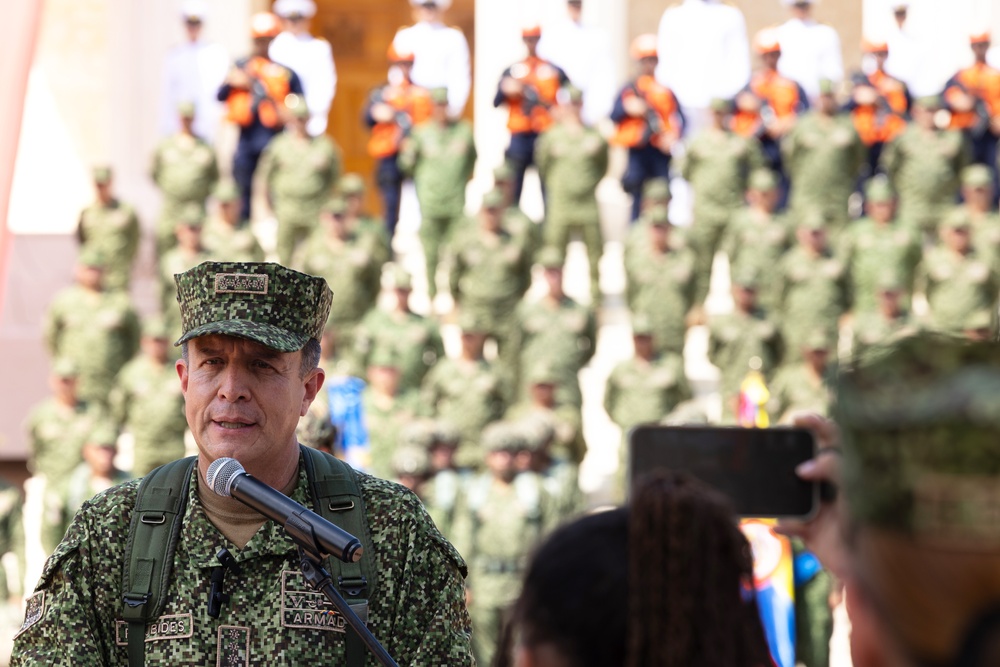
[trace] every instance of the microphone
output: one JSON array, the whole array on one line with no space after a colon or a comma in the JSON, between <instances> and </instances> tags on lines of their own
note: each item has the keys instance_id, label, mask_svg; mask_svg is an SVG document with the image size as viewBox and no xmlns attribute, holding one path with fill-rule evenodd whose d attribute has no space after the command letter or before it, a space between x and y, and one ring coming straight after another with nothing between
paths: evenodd
<instances>
[{"instance_id":1,"label":"microphone","mask_svg":"<svg viewBox=\"0 0 1000 667\"><path fill-rule=\"evenodd\" d=\"M364 552L359 539L247 473L242 465L235 459L224 457L211 463L206 473L206 482L213 492L224 497L232 497L270 519L282 525L293 540L306 551L321 557L333 556L344 562L357 562Z\"/></svg>"}]
</instances>

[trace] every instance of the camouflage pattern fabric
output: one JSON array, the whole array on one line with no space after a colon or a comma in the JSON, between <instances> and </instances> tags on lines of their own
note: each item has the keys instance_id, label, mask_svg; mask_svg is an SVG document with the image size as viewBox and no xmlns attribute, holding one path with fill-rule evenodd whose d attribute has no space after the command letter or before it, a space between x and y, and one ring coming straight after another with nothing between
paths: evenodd
<instances>
[{"instance_id":1,"label":"camouflage pattern fabric","mask_svg":"<svg viewBox=\"0 0 1000 667\"><path fill-rule=\"evenodd\" d=\"M750 370L750 359L757 358L761 363L760 370L766 380L771 378L782 360L784 349L778 325L760 308L750 313L737 311L712 318L709 323L709 340L708 359L721 370L720 391L723 401L723 414L726 421L735 419L735 400L739 395L742 383Z\"/></svg>"},{"instance_id":2,"label":"camouflage pattern fabric","mask_svg":"<svg viewBox=\"0 0 1000 667\"><path fill-rule=\"evenodd\" d=\"M138 252L141 230L135 210L130 205L114 200L107 204L95 203L82 211L77 228L77 237L81 245L81 253L86 249L98 250L107 258L104 275L104 287L109 290L123 290L129 286L132 266Z\"/></svg>"},{"instance_id":3,"label":"camouflage pattern fabric","mask_svg":"<svg viewBox=\"0 0 1000 667\"><path fill-rule=\"evenodd\" d=\"M929 249L925 254L918 280L923 287L928 302L930 322L934 327L944 330L957 330L977 311L986 310L996 315L998 294L1000 294L1000 278L990 263L976 251L961 255L942 246Z\"/></svg>"},{"instance_id":4,"label":"camouflage pattern fabric","mask_svg":"<svg viewBox=\"0 0 1000 667\"><path fill-rule=\"evenodd\" d=\"M229 543L209 521L196 493L192 490L184 517L163 616L146 628L146 665L257 665L326 663L345 664L345 622L319 594L312 591L299 571L296 548L277 524L267 521L242 550ZM463 598L464 561L436 530L414 494L391 483L359 473L358 479L375 548L364 555L380 575L370 601L368 626L401 665L471 665L470 624ZM127 663L126 627L121 621L122 573L126 540L138 484L136 480L110 490L85 503L59 547L49 560L34 595L28 601L26 619L15 640L12 665L98 665ZM242 574L227 573L226 590L232 597L216 620L206 614L210 572L218 563L214 554L224 546L234 554ZM300 465L299 483L290 497L311 508L309 483Z\"/></svg>"},{"instance_id":5,"label":"camouflage pattern fabric","mask_svg":"<svg viewBox=\"0 0 1000 667\"><path fill-rule=\"evenodd\" d=\"M446 357L439 327L434 321L411 312L387 311L374 307L354 330L354 353L359 367L366 368L369 359L376 355L389 354L396 360L400 370L400 391L419 389L426 374L437 362Z\"/></svg>"},{"instance_id":6,"label":"camouflage pattern fabric","mask_svg":"<svg viewBox=\"0 0 1000 667\"><path fill-rule=\"evenodd\" d=\"M771 397L766 406L773 423L787 423L790 414L799 411L809 411L825 416L829 414L833 400L833 386L835 382L835 371L831 363L823 377L817 378L804 362L787 365L778 370L769 386Z\"/></svg>"},{"instance_id":7,"label":"camouflage pattern fabric","mask_svg":"<svg viewBox=\"0 0 1000 667\"><path fill-rule=\"evenodd\" d=\"M92 430L106 419L104 412L96 405L78 401L75 407L69 407L50 397L33 408L28 417L25 425L28 436L30 452L28 468L33 474L46 476L48 488L55 489L62 488L74 469L82 460L82 448L85 440Z\"/></svg>"},{"instance_id":8,"label":"camouflage pattern fabric","mask_svg":"<svg viewBox=\"0 0 1000 667\"><path fill-rule=\"evenodd\" d=\"M840 316L847 310L849 295L847 282L848 274L845 262L829 250L818 256L813 256L800 246L789 251L782 260L780 268L782 275L782 304L780 309L784 339L788 349L794 350L801 346L806 336L815 329L823 329L836 333Z\"/></svg>"},{"instance_id":9,"label":"camouflage pattern fabric","mask_svg":"<svg viewBox=\"0 0 1000 667\"><path fill-rule=\"evenodd\" d=\"M856 313L873 311L876 307L876 288L880 274L890 267L899 273L904 293L904 304L912 292L918 265L921 259L922 251L920 233L904 223L881 225L868 218L861 218L847 227L841 237L840 254L848 264L850 280L850 292L853 309Z\"/></svg>"},{"instance_id":10,"label":"camouflage pattern fabric","mask_svg":"<svg viewBox=\"0 0 1000 667\"><path fill-rule=\"evenodd\" d=\"M227 224L216 218L210 218L204 227L202 241L212 260L223 262L263 262L265 254L253 232L248 228L241 228Z\"/></svg>"},{"instance_id":11,"label":"camouflage pattern fabric","mask_svg":"<svg viewBox=\"0 0 1000 667\"><path fill-rule=\"evenodd\" d=\"M779 273L774 270L794 241L793 231L787 216L779 215L766 217L760 212L744 207L734 213L720 245L721 249L729 258L731 275L749 271L757 274L757 303L768 312L777 313L781 297L781 282Z\"/></svg>"},{"instance_id":12,"label":"camouflage pattern fabric","mask_svg":"<svg viewBox=\"0 0 1000 667\"><path fill-rule=\"evenodd\" d=\"M220 176L213 148L199 137L179 134L163 140L154 151L150 174L163 196L162 208L156 231L157 254L161 255L176 244L174 229L184 209L193 203L204 212L206 201Z\"/></svg>"},{"instance_id":13,"label":"camouflage pattern fabric","mask_svg":"<svg viewBox=\"0 0 1000 667\"><path fill-rule=\"evenodd\" d=\"M678 354L667 354L648 362L637 358L629 359L617 365L609 376L605 392L604 406L609 417L625 431L638 424L659 422L679 403L692 397L692 392L685 375L683 360Z\"/></svg>"},{"instance_id":14,"label":"camouflage pattern fabric","mask_svg":"<svg viewBox=\"0 0 1000 667\"><path fill-rule=\"evenodd\" d=\"M680 352L684 347L687 328L685 317L695 302L697 278L697 255L688 248L671 238L671 248L661 254L651 245L639 247L625 259L626 283L626 302L633 314L647 317L653 325L655 348L665 352Z\"/></svg>"}]
</instances>

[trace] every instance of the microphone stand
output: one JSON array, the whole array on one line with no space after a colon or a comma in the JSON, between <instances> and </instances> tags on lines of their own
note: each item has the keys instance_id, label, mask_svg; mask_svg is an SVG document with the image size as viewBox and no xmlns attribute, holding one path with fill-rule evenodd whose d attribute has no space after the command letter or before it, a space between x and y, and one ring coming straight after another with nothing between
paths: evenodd
<instances>
[{"instance_id":1,"label":"microphone stand","mask_svg":"<svg viewBox=\"0 0 1000 667\"><path fill-rule=\"evenodd\" d=\"M322 561L328 554L324 554L308 522L303 521L293 514L284 525L287 534L298 546L301 570L308 583L316 590L325 595L379 663L384 667L398 667L397 663L380 643L335 587L330 575L322 566Z\"/></svg>"}]
</instances>

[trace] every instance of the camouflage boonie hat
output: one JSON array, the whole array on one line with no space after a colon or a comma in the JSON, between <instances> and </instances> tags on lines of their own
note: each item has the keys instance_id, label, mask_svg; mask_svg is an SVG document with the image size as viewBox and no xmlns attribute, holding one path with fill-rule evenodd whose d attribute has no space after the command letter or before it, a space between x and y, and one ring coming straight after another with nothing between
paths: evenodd
<instances>
[{"instance_id":1,"label":"camouflage boonie hat","mask_svg":"<svg viewBox=\"0 0 1000 667\"><path fill-rule=\"evenodd\" d=\"M542 248L536 255L535 263L545 268L563 268L565 261L565 253L557 247L549 245Z\"/></svg>"},{"instance_id":2,"label":"camouflage boonie hat","mask_svg":"<svg viewBox=\"0 0 1000 667\"><path fill-rule=\"evenodd\" d=\"M113 172L111 166L101 165L93 167L92 174L93 181L98 184L104 184L110 182L113 177Z\"/></svg>"},{"instance_id":3,"label":"camouflage boonie hat","mask_svg":"<svg viewBox=\"0 0 1000 667\"><path fill-rule=\"evenodd\" d=\"M400 367L400 356L390 349L386 348L378 348L371 356L368 362L368 367L387 368L393 368L398 370Z\"/></svg>"},{"instance_id":4,"label":"camouflage boonie hat","mask_svg":"<svg viewBox=\"0 0 1000 667\"><path fill-rule=\"evenodd\" d=\"M364 193L365 189L365 182L361 175L352 172L343 175L338 184L338 191L344 196L358 195Z\"/></svg>"},{"instance_id":5,"label":"camouflage boonie hat","mask_svg":"<svg viewBox=\"0 0 1000 667\"><path fill-rule=\"evenodd\" d=\"M60 357L53 362L52 369L53 375L62 378L78 377L79 373L79 365L73 360L67 357Z\"/></svg>"},{"instance_id":6,"label":"camouflage boonie hat","mask_svg":"<svg viewBox=\"0 0 1000 667\"><path fill-rule=\"evenodd\" d=\"M750 175L748 183L749 189L762 192L774 190L778 188L780 184L778 177L772 169L756 169Z\"/></svg>"},{"instance_id":7,"label":"camouflage boonie hat","mask_svg":"<svg viewBox=\"0 0 1000 667\"><path fill-rule=\"evenodd\" d=\"M104 447L117 447L118 433L110 424L103 422L94 427L85 440L86 444Z\"/></svg>"},{"instance_id":8,"label":"camouflage boonie hat","mask_svg":"<svg viewBox=\"0 0 1000 667\"><path fill-rule=\"evenodd\" d=\"M274 263L234 262L205 262L174 277L178 288L177 300L180 306L183 335L174 345L179 345L196 337L212 334L231 335L249 339L281 352L300 351L308 340L321 338L331 306L333 295L324 279L295 271Z\"/></svg>"},{"instance_id":9,"label":"camouflage boonie hat","mask_svg":"<svg viewBox=\"0 0 1000 667\"><path fill-rule=\"evenodd\" d=\"M946 548L1000 548L997 518L1000 514L1000 347L994 342L972 342L940 333L921 332L888 345L874 347L839 375L835 419L841 429L845 455L845 494L853 520L938 542Z\"/></svg>"},{"instance_id":10,"label":"camouflage boonie hat","mask_svg":"<svg viewBox=\"0 0 1000 667\"><path fill-rule=\"evenodd\" d=\"M877 176L868 180L865 186L864 194L867 201L875 203L881 203L895 200L896 194L889 180L883 176Z\"/></svg>"},{"instance_id":11,"label":"camouflage boonie hat","mask_svg":"<svg viewBox=\"0 0 1000 667\"><path fill-rule=\"evenodd\" d=\"M438 87L432 89L430 92L430 96L433 103L437 105L443 105L448 104L448 89L445 87Z\"/></svg>"},{"instance_id":12,"label":"camouflage boonie hat","mask_svg":"<svg viewBox=\"0 0 1000 667\"><path fill-rule=\"evenodd\" d=\"M563 105L568 104L578 104L582 103L583 97L583 92L579 87L569 84L560 89L557 94L557 99L558 103Z\"/></svg>"},{"instance_id":13,"label":"camouflage boonie hat","mask_svg":"<svg viewBox=\"0 0 1000 667\"><path fill-rule=\"evenodd\" d=\"M195 104L189 101L179 102L176 108L177 114L183 118L194 118L196 111Z\"/></svg>"},{"instance_id":14,"label":"camouflage boonie hat","mask_svg":"<svg viewBox=\"0 0 1000 667\"><path fill-rule=\"evenodd\" d=\"M483 449L488 452L505 450L510 451L516 451L525 448L525 438L511 422L498 421L487 425L482 432L480 439Z\"/></svg>"},{"instance_id":15,"label":"camouflage boonie hat","mask_svg":"<svg viewBox=\"0 0 1000 667\"><path fill-rule=\"evenodd\" d=\"M413 446L402 446L392 455L392 467L397 475L421 476L427 474L430 467L430 461L426 450L422 448Z\"/></svg>"},{"instance_id":16,"label":"camouflage boonie hat","mask_svg":"<svg viewBox=\"0 0 1000 667\"><path fill-rule=\"evenodd\" d=\"M666 178L658 177L648 180L644 185L642 191L642 196L644 200L656 200L669 201L671 198L671 194L669 182Z\"/></svg>"},{"instance_id":17,"label":"camouflage boonie hat","mask_svg":"<svg viewBox=\"0 0 1000 667\"><path fill-rule=\"evenodd\" d=\"M310 113L304 97L299 95L291 94L285 97L284 103L290 114L293 118L300 119L307 119Z\"/></svg>"},{"instance_id":18,"label":"camouflage boonie hat","mask_svg":"<svg viewBox=\"0 0 1000 667\"><path fill-rule=\"evenodd\" d=\"M983 187L988 187L993 185L993 178L991 170L987 166L980 164L974 164L963 169L961 173L961 182L963 186L976 188Z\"/></svg>"},{"instance_id":19,"label":"camouflage boonie hat","mask_svg":"<svg viewBox=\"0 0 1000 667\"><path fill-rule=\"evenodd\" d=\"M987 309L980 309L974 311L967 316L962 323L961 328L964 331L993 331L995 328L995 318L993 312Z\"/></svg>"},{"instance_id":20,"label":"camouflage boonie hat","mask_svg":"<svg viewBox=\"0 0 1000 667\"><path fill-rule=\"evenodd\" d=\"M233 180L226 180L220 182L216 187L213 193L214 198L221 203L238 201L240 198L240 191L238 185Z\"/></svg>"},{"instance_id":21,"label":"camouflage boonie hat","mask_svg":"<svg viewBox=\"0 0 1000 667\"><path fill-rule=\"evenodd\" d=\"M878 274L876 278L876 291L883 292L891 291L895 292L902 291L905 285L903 277L898 270L888 269Z\"/></svg>"}]
</instances>

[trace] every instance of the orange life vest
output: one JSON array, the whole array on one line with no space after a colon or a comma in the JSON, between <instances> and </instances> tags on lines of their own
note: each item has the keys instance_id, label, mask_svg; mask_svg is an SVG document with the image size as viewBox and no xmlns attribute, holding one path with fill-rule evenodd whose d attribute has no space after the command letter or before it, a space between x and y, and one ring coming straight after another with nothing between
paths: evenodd
<instances>
[{"instance_id":1,"label":"orange life vest","mask_svg":"<svg viewBox=\"0 0 1000 667\"><path fill-rule=\"evenodd\" d=\"M730 118L729 127L734 133L742 137L749 137L756 136L759 132L762 126L762 119L759 112L750 112L736 109Z\"/></svg>"},{"instance_id":2,"label":"orange life vest","mask_svg":"<svg viewBox=\"0 0 1000 667\"><path fill-rule=\"evenodd\" d=\"M953 84L947 88L944 95L946 101L950 102L962 88L968 93L974 96L983 102L990 117L1000 114L1000 71L986 64L977 63L958 72L953 79ZM974 126L979 120L979 115L975 110L952 113L951 129L966 129Z\"/></svg>"},{"instance_id":3,"label":"orange life vest","mask_svg":"<svg viewBox=\"0 0 1000 667\"><path fill-rule=\"evenodd\" d=\"M648 105L649 111L644 116L628 116L618 123L612 139L612 144L633 148L647 145L657 140L665 133L680 137L681 127L678 102L672 91L656 81L654 77L645 75L639 77L631 84L626 87L621 94L622 100L638 97ZM650 126L649 112L655 114L655 128Z\"/></svg>"},{"instance_id":4,"label":"orange life vest","mask_svg":"<svg viewBox=\"0 0 1000 667\"><path fill-rule=\"evenodd\" d=\"M410 128L424 122L430 117L433 106L429 92L424 88L407 81L398 85L387 86L380 91L379 102L387 104L397 111L397 117L391 122L377 122L372 129L367 148L370 156L376 158L384 158L398 153L402 141ZM400 113L404 115L404 119L399 118Z\"/></svg>"},{"instance_id":5,"label":"orange life vest","mask_svg":"<svg viewBox=\"0 0 1000 667\"><path fill-rule=\"evenodd\" d=\"M529 90L530 100L526 100L524 94L506 96L505 100L509 113L507 126L510 132L516 134L532 132L540 133L552 125L550 110L555 102L557 94L563 82L563 77L559 69L547 61L536 57L530 57L512 66L509 71L510 76Z\"/></svg>"},{"instance_id":6,"label":"orange life vest","mask_svg":"<svg viewBox=\"0 0 1000 667\"><path fill-rule=\"evenodd\" d=\"M243 127L251 125L256 115L265 127L277 129L283 126L282 113L284 109L284 101L290 91L291 71L283 66L263 57L253 56L239 67L252 79L251 89L232 88L226 101L227 111L227 120Z\"/></svg>"},{"instance_id":7,"label":"orange life vest","mask_svg":"<svg viewBox=\"0 0 1000 667\"><path fill-rule=\"evenodd\" d=\"M802 101L797 84L792 80L784 77L774 71L764 70L754 74L749 85L751 91L770 106L777 118L782 119L798 115Z\"/></svg>"},{"instance_id":8,"label":"orange life vest","mask_svg":"<svg viewBox=\"0 0 1000 667\"><path fill-rule=\"evenodd\" d=\"M906 127L907 123L901 116L876 105L858 105L852 111L852 121L863 143L869 147L879 143L885 143L890 141L900 134Z\"/></svg>"},{"instance_id":9,"label":"orange life vest","mask_svg":"<svg viewBox=\"0 0 1000 667\"><path fill-rule=\"evenodd\" d=\"M906 87L902 82L882 71L878 70L867 77L870 84L876 89L886 102L892 112L901 115L908 113Z\"/></svg>"}]
</instances>

